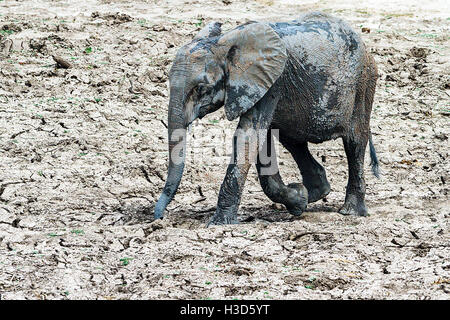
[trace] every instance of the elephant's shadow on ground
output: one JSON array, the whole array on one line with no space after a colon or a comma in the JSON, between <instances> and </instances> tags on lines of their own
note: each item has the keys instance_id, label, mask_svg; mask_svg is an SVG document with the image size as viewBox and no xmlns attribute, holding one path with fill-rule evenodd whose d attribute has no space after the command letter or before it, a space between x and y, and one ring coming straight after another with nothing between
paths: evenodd
<instances>
[{"instance_id":1,"label":"elephant's shadow on ground","mask_svg":"<svg viewBox=\"0 0 450 320\"><path fill-rule=\"evenodd\" d=\"M289 213L286 208L280 209L269 208L263 207L244 207L240 209L239 220L242 223L252 223L258 221L262 221L274 223L275 222L289 222L304 219L306 213L310 212L315 213L328 212L326 213L337 212L338 208L330 204L319 203L321 204L317 204L311 205L307 208L303 214L299 216L295 216Z\"/></svg>"},{"instance_id":2,"label":"elephant's shadow on ground","mask_svg":"<svg viewBox=\"0 0 450 320\"><path fill-rule=\"evenodd\" d=\"M271 207L251 206L244 206L239 209L238 220L240 224L250 224L258 222L265 222L269 223L282 222L290 222L303 219L305 215L295 216L289 213L286 208L280 209ZM215 211L215 207L205 208L193 208L179 206L166 212L165 218L170 220L173 227L179 227L192 229L206 226ZM120 220L121 224L128 225L132 225L150 223L155 221L153 214L154 208L154 204L148 205L138 204L140 205L128 206L119 211L122 216ZM322 202L315 204L310 204L304 213L330 213L339 211L336 205Z\"/></svg>"}]
</instances>

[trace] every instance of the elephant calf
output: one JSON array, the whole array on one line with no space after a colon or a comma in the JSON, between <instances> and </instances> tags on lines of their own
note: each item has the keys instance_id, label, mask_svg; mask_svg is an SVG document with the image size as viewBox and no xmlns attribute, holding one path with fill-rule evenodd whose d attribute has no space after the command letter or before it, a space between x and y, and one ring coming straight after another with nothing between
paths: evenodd
<instances>
[{"instance_id":1,"label":"elephant calf","mask_svg":"<svg viewBox=\"0 0 450 320\"><path fill-rule=\"evenodd\" d=\"M345 202L339 213L363 216L367 215L365 200L364 161L365 149L369 141L372 170L378 177L378 162L372 141L369 124L377 77L377 69L374 61L367 51L359 35L341 20L322 13L315 12L303 15L299 19L288 22L249 22L225 33L221 33L221 23L214 22L205 26L193 40L178 51L170 71L170 96L168 116L169 151L169 164L167 181L155 208L155 218L162 218L165 208L175 195L183 173L186 147L186 128L197 118L201 118L223 106L229 121L240 117L237 131L256 133L257 144L249 144L250 137L244 137L244 150L238 150L235 139L234 152L221 187L216 211L209 224L237 223L237 212L243 188L250 165L250 154L257 154L256 165L261 185L265 193L272 201L284 204L293 215L300 215L305 209L307 204L323 198L331 191L324 168L317 162L308 150L308 142L317 143L342 137L348 161L349 174ZM263 169L276 166L271 129L278 129L279 141L293 156L301 172L303 184L285 185L277 169L268 174ZM260 151L265 148L272 152L270 164L262 161Z\"/></svg>"}]
</instances>

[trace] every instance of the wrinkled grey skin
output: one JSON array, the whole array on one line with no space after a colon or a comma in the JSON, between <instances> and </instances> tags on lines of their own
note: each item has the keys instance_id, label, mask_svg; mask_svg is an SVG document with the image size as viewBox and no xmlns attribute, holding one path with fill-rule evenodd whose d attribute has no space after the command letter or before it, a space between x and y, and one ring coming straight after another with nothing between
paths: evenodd
<instances>
[{"instance_id":1,"label":"wrinkled grey skin","mask_svg":"<svg viewBox=\"0 0 450 320\"><path fill-rule=\"evenodd\" d=\"M317 143L342 137L348 161L349 174L345 202L339 212L346 215L367 216L365 201L364 160L365 149L369 141L373 173L378 176L378 162L371 138L369 123L377 76L377 70L373 58L368 54L360 36L341 20L315 11L290 22L272 23L249 22L222 35L219 23L210 23L193 40L178 51L170 72L170 95L168 123L170 161L167 180L161 196L155 208L155 218L162 218L164 210L175 194L183 173L186 135L171 139L174 129L184 129L193 121L224 106L228 120L240 117L238 129L279 129L279 140L291 154L299 167L304 183L285 185L278 171L270 176L261 173L268 164L262 162L258 155L257 168L261 185L265 193L272 201L284 204L293 215L300 215L305 209L307 204L323 198L331 191L324 168L313 158L308 149L308 142ZM243 188L250 165L246 155L235 147L233 158L221 187L216 211L209 224L237 223L237 212ZM266 136L258 137L259 146L263 145L271 150L271 164L276 165L272 136L269 132ZM259 152L261 147L256 147L252 152ZM178 164L174 159L173 153L178 156Z\"/></svg>"}]
</instances>

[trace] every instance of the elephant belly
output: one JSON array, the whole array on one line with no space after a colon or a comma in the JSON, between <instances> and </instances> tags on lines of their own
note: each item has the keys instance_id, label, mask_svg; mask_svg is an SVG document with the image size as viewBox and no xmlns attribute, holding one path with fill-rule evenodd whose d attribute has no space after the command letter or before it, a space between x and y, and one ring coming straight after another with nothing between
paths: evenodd
<instances>
[{"instance_id":1,"label":"elephant belly","mask_svg":"<svg viewBox=\"0 0 450 320\"><path fill-rule=\"evenodd\" d=\"M272 128L280 130L281 134L287 135L292 139L298 142L306 142L319 143L341 137L345 132L350 120L351 115L344 115L349 108L340 108L338 107L330 109L322 109L318 106L312 105L308 107L294 104L290 100L289 103L283 103L283 100L277 107L272 122Z\"/></svg>"}]
</instances>

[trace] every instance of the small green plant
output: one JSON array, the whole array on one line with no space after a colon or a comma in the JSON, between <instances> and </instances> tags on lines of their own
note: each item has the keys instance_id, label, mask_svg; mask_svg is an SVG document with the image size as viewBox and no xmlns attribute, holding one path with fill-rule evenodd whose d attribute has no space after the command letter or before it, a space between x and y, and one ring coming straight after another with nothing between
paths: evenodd
<instances>
[{"instance_id":1,"label":"small green plant","mask_svg":"<svg viewBox=\"0 0 450 320\"><path fill-rule=\"evenodd\" d=\"M203 19L201 18L199 18L197 23L195 23L196 28L197 27L201 27L203 23Z\"/></svg>"},{"instance_id":2,"label":"small green plant","mask_svg":"<svg viewBox=\"0 0 450 320\"><path fill-rule=\"evenodd\" d=\"M52 237L56 237L60 235L56 233L49 233L48 236Z\"/></svg>"},{"instance_id":3,"label":"small green plant","mask_svg":"<svg viewBox=\"0 0 450 320\"><path fill-rule=\"evenodd\" d=\"M119 261L121 262L123 266L127 266L133 258L129 258L125 257L126 258L121 258Z\"/></svg>"},{"instance_id":4,"label":"small green plant","mask_svg":"<svg viewBox=\"0 0 450 320\"><path fill-rule=\"evenodd\" d=\"M15 32L12 30L6 29L8 30L0 30L0 34L5 35L10 35Z\"/></svg>"},{"instance_id":5,"label":"small green plant","mask_svg":"<svg viewBox=\"0 0 450 320\"><path fill-rule=\"evenodd\" d=\"M434 39L438 37L438 35L436 34L422 33L424 34L419 34L419 36L425 38L430 39Z\"/></svg>"},{"instance_id":6,"label":"small green plant","mask_svg":"<svg viewBox=\"0 0 450 320\"><path fill-rule=\"evenodd\" d=\"M92 53L92 47L86 47L84 51L87 55L88 54Z\"/></svg>"},{"instance_id":7,"label":"small green plant","mask_svg":"<svg viewBox=\"0 0 450 320\"><path fill-rule=\"evenodd\" d=\"M314 289L315 287L313 282L316 280L316 277L310 277L307 281L311 283L309 284L304 285L305 288L310 289Z\"/></svg>"}]
</instances>

